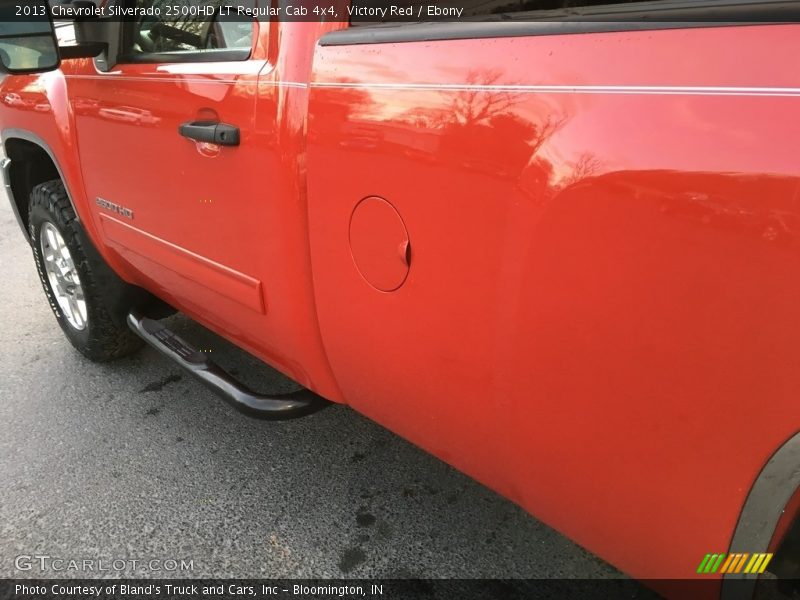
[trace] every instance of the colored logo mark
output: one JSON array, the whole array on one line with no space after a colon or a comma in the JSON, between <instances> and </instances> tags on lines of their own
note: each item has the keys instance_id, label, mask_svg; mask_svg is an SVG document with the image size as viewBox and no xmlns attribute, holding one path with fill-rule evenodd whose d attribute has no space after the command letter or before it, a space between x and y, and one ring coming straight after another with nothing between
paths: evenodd
<instances>
[{"instance_id":1,"label":"colored logo mark","mask_svg":"<svg viewBox=\"0 0 800 600\"><path fill-rule=\"evenodd\" d=\"M773 553L736 553L728 554L723 553L719 554L706 554L697 569L697 574L713 574L718 572L725 574L735 573L756 574L763 573L773 556Z\"/></svg>"}]
</instances>

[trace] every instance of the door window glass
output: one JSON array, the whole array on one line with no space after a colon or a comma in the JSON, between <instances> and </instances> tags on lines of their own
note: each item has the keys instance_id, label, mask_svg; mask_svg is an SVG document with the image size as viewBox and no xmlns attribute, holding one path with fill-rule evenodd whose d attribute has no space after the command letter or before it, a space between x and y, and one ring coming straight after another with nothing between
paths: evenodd
<instances>
[{"instance_id":1,"label":"door window glass","mask_svg":"<svg viewBox=\"0 0 800 600\"><path fill-rule=\"evenodd\" d=\"M248 58L253 41L254 23L252 19L229 14L219 8L229 5L228 0L133 0L129 5L141 10L136 12L145 15L128 24L124 41L125 49L124 55L127 60L138 61L155 60L159 62L173 60L183 61L200 60L242 60ZM252 9L255 5L255 0L237 0L237 5Z\"/></svg>"}]
</instances>

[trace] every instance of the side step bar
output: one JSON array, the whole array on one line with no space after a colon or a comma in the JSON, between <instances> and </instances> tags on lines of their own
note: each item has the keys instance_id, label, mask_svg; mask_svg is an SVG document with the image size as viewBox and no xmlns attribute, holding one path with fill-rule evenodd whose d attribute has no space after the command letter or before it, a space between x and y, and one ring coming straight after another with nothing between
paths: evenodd
<instances>
[{"instance_id":1,"label":"side step bar","mask_svg":"<svg viewBox=\"0 0 800 600\"><path fill-rule=\"evenodd\" d=\"M284 394L270 395L263 395L251 390L209 359L205 354L195 349L159 322L145 317L132 311L127 318L129 327L146 342L199 379L236 409L252 417L271 420L285 420L307 415L329 405L328 401L306 389Z\"/></svg>"}]
</instances>

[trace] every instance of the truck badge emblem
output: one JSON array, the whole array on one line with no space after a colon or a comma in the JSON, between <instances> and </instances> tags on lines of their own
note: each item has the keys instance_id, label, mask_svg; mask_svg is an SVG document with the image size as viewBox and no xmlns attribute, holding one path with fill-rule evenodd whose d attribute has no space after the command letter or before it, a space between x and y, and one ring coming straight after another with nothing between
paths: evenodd
<instances>
[{"instance_id":1,"label":"truck badge emblem","mask_svg":"<svg viewBox=\"0 0 800 600\"><path fill-rule=\"evenodd\" d=\"M133 219L133 212L131 209L121 206L117 204L98 197L96 200L97 205L108 210L119 214L120 215L129 219Z\"/></svg>"}]
</instances>

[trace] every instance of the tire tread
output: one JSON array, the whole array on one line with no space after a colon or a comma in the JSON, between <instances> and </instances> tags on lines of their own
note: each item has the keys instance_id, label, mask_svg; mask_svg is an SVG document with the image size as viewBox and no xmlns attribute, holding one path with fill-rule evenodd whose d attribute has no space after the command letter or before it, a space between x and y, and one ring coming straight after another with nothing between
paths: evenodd
<instances>
[{"instance_id":1,"label":"tire tread","mask_svg":"<svg viewBox=\"0 0 800 600\"><path fill-rule=\"evenodd\" d=\"M58 179L36 185L31 191L29 203L29 232L33 245L33 252L39 276L49 301L59 323L73 346L89 359L99 362L104 362L127 356L139 349L143 343L130 329L119 327L108 309L104 291L94 277L81 240L80 230L81 226L75 214L64 184ZM36 230L43 220L37 216L43 213L48 215L61 234L70 251L83 287L89 317L86 336L71 327L63 316L52 294L48 279L43 269L39 238Z\"/></svg>"}]
</instances>

